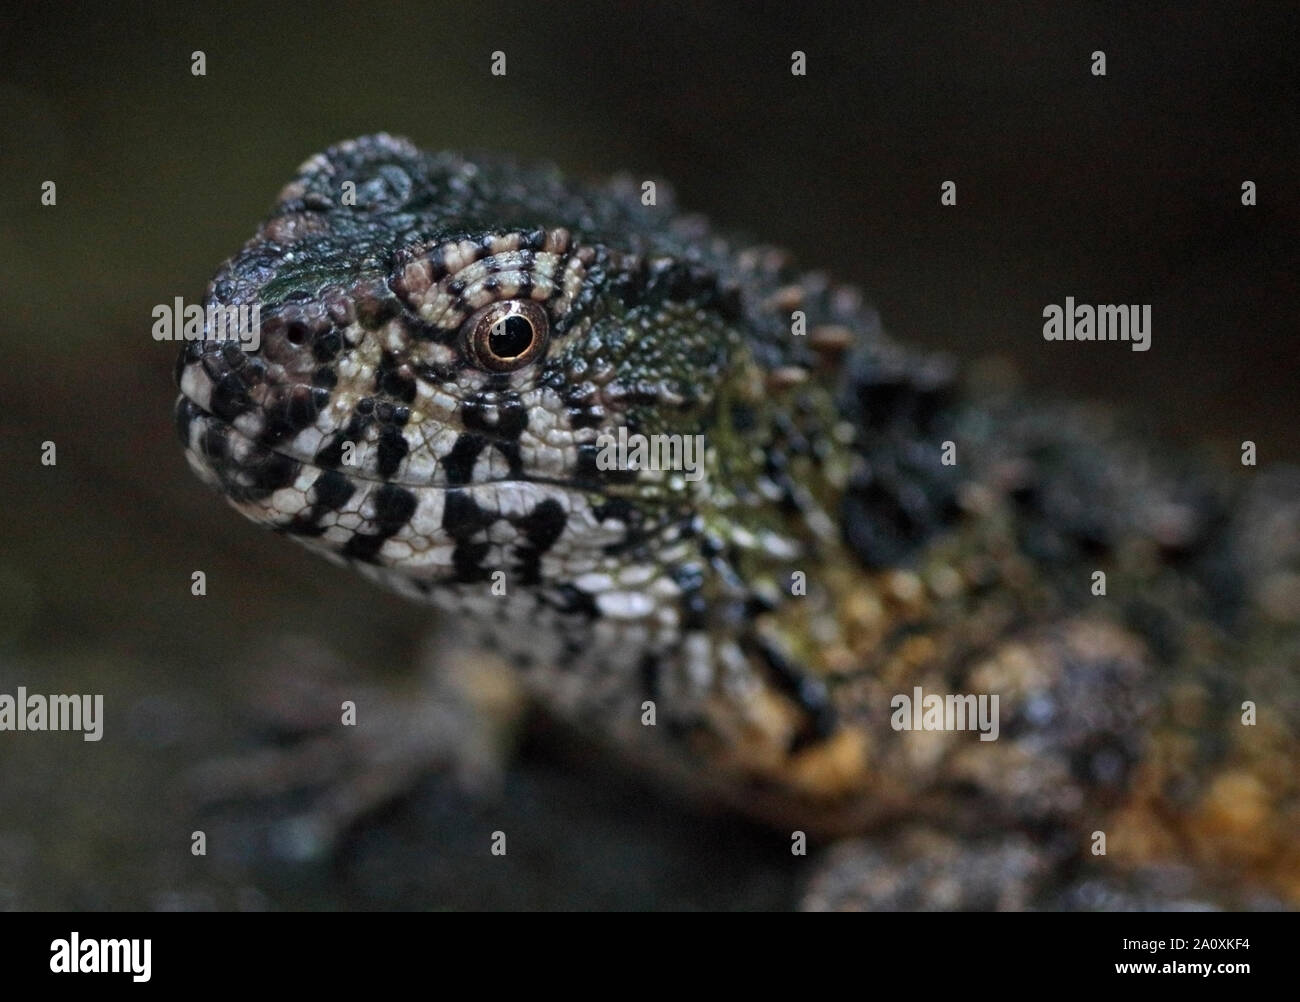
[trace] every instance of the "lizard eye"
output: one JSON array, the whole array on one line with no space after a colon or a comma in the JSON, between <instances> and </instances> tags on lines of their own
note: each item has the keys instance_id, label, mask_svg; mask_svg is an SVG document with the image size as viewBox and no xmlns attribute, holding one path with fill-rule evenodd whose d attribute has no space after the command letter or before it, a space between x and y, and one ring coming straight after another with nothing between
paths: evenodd
<instances>
[{"instance_id":1,"label":"lizard eye","mask_svg":"<svg viewBox=\"0 0 1300 1002\"><path fill-rule=\"evenodd\" d=\"M481 368L502 372L517 370L535 360L545 348L549 333L549 324L544 310L534 302L505 301L492 304L478 311L465 322L463 329L467 353L470 359Z\"/></svg>"}]
</instances>

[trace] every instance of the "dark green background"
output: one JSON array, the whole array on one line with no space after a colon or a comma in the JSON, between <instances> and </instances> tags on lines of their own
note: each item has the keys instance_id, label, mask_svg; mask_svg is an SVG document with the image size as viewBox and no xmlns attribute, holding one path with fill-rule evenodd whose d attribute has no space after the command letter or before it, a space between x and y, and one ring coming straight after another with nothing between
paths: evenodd
<instances>
[{"instance_id":1,"label":"dark green background","mask_svg":"<svg viewBox=\"0 0 1300 1002\"><path fill-rule=\"evenodd\" d=\"M275 638L302 634L372 680L402 674L430 616L257 531L220 505L187 471L170 425L172 350L149 338L152 306L199 295L215 266L244 240L303 158L342 138L387 129L431 148L497 149L595 177L620 169L674 181L682 206L794 251L803 263L862 286L897 335L969 357L998 353L1014 358L1031 392L1099 397L1126 406L1135 423L1180 443L1257 441L1264 462L1296 458L1297 97L1295 5L1111 7L965 4L794 11L793 5L472 4L37 7L7 14L0 40L0 625L0 687L106 693L108 737L98 746L69 735L0 734L0 907L788 907L807 872L782 837L666 802L536 727L502 795L484 804L458 800L434 780L356 836L338 860L295 866L236 848L197 862L187 854L191 817L176 780L190 764L241 743L247 678ZM1153 304L1154 348L1042 342L1042 307L1070 295L1081 301ZM517 831L507 863L486 857L484 831ZM192 568L209 572L210 598L189 597ZM939 182L958 181L959 207L939 207ZM1260 206L1240 206L1241 180L1258 182ZM39 206L40 182L58 182L58 207ZM40 442L58 443L58 467L39 466ZM808 77L790 76L791 50L808 53ZM489 75L490 52L507 52L507 77ZM1107 52L1108 76L1089 74L1092 50ZM207 76L190 75L192 50L207 53Z\"/></svg>"}]
</instances>

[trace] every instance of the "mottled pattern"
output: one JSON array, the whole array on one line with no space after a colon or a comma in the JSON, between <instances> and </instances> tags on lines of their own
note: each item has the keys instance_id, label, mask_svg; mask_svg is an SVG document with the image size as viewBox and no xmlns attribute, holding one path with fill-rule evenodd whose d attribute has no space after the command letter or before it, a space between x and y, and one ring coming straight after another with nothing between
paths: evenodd
<instances>
[{"instance_id":1,"label":"mottled pattern","mask_svg":"<svg viewBox=\"0 0 1300 1002\"><path fill-rule=\"evenodd\" d=\"M789 827L818 832L886 832L899 823L945 830L948 841L918 834L907 846L949 846L920 869L949 899L886 879L820 885L817 901L878 907L1087 906L1114 872L1132 875L1168 859L1230 882L1242 875L1281 899L1300 900L1296 667L1300 541L1295 496L1287 501L1286 474L1247 474L1255 484L1155 460L1105 414L1079 407L1026 407L1014 393L961 380L946 362L895 345L855 293L794 269L782 251L727 241L674 208L663 183L648 206L636 181L584 187L549 170L421 151L383 134L341 144L306 162L256 236L211 281L208 304L261 304L260 350L208 341L189 344L178 363L177 425L193 468L246 514L395 589L466 616L517 663L529 687L552 710L699 792ZM901 733L890 728L890 698L919 686L932 693L999 693L1001 737L985 744L968 732ZM705 436L703 475L600 468L597 439L622 427L633 433ZM1112 847L1104 861L1088 854L1090 832L1108 831ZM1241 700L1258 701L1260 724L1240 726ZM964 832L1015 838L962 849ZM1105 598L1089 591L1095 569L1109 576ZM886 860L904 850L863 850L854 859ZM1093 898L1069 893L1080 870ZM995 891L1004 872L1023 886Z\"/></svg>"}]
</instances>

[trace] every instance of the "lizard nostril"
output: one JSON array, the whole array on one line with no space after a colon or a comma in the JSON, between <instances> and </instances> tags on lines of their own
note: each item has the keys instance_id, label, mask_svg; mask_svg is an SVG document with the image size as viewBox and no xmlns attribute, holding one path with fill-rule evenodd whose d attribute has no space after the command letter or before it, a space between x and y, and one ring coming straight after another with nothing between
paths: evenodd
<instances>
[{"instance_id":1,"label":"lizard nostril","mask_svg":"<svg viewBox=\"0 0 1300 1002\"><path fill-rule=\"evenodd\" d=\"M295 346L300 346L306 343L309 336L309 332L306 326L298 321L290 324L287 328L285 336L289 343Z\"/></svg>"}]
</instances>

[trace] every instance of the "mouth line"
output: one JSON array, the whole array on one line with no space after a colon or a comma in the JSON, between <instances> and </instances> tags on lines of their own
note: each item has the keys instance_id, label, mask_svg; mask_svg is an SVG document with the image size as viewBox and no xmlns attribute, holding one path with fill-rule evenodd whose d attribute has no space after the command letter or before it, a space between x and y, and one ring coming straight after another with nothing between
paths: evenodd
<instances>
[{"instance_id":1,"label":"mouth line","mask_svg":"<svg viewBox=\"0 0 1300 1002\"><path fill-rule=\"evenodd\" d=\"M214 414L185 394L181 394L180 399L185 400L206 423L270 455L318 470L335 472L355 482L379 486L388 485L414 491L438 491L473 490L486 487L534 485L556 488L575 493L598 495L607 498L622 498L650 501L627 484L599 484L581 480L536 476L514 476L468 481L460 483L433 483L402 478L387 479L347 465L327 466L319 462L316 457L299 455L251 438L230 421ZM187 450L194 451L187 437L182 443ZM434 469L444 469L440 461Z\"/></svg>"}]
</instances>

